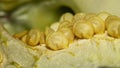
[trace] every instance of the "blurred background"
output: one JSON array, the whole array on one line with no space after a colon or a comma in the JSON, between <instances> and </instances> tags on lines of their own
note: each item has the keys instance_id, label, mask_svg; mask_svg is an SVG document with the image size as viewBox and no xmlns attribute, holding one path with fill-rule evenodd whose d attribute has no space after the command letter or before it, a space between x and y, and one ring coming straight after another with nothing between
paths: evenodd
<instances>
[{"instance_id":1,"label":"blurred background","mask_svg":"<svg viewBox=\"0 0 120 68\"><path fill-rule=\"evenodd\" d=\"M46 26L48 26L53 23L59 20L60 16L65 13L68 12L72 13L73 14L80 12L91 13L96 13L104 11L108 12L114 15L120 16L120 0L0 0L0 23L3 24L6 29L12 34L22 31L26 29L28 30L32 28L36 28L42 31L44 30Z\"/></svg>"}]
</instances>

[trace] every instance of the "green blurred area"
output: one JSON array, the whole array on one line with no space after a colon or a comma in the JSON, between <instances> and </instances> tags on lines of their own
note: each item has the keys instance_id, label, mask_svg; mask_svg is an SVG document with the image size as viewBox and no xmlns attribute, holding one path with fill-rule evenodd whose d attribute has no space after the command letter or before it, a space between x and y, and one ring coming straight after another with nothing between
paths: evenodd
<instances>
[{"instance_id":1,"label":"green blurred area","mask_svg":"<svg viewBox=\"0 0 120 68\"><path fill-rule=\"evenodd\" d=\"M75 13L74 12L68 5L68 4L62 3L62 1L52 0L51 0L1 0L0 2L0 6L1 10L5 11L6 13L10 15L10 20L6 22L9 22L5 24L5 26L10 33L14 34L12 33L16 33L22 31L26 29L36 28L42 31L45 30L45 27L49 26L53 23L58 21L61 15L67 12Z\"/></svg>"}]
</instances>

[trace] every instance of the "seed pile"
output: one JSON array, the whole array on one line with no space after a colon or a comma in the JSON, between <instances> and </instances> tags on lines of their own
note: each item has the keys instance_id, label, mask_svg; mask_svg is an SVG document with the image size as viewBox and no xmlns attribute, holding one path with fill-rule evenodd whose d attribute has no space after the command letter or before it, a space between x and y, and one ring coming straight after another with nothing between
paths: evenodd
<instances>
[{"instance_id":1,"label":"seed pile","mask_svg":"<svg viewBox=\"0 0 120 68\"><path fill-rule=\"evenodd\" d=\"M68 47L70 43L71 43L76 39L88 39L93 37L93 35L97 34L101 34L105 33L106 30L107 32L107 34L112 37L116 38L120 38L120 18L118 16L112 15L106 12L101 12L97 14L93 13L87 13L89 14L82 13L78 13L74 15L70 13L67 13L63 14L58 22L53 24L49 27L46 27L46 28L45 32L40 32L40 31L36 29L32 29L29 31L24 31L20 33L14 35L15 38L17 38L26 43L29 45L34 46L41 44L46 44L46 48L47 47L53 50L58 50L63 49Z\"/></svg>"}]
</instances>

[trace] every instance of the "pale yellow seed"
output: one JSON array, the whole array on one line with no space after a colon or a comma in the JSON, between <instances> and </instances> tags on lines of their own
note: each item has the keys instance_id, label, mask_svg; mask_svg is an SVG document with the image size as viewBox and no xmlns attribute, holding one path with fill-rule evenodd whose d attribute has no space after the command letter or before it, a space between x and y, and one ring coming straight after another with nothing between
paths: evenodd
<instances>
[{"instance_id":1,"label":"pale yellow seed","mask_svg":"<svg viewBox=\"0 0 120 68\"><path fill-rule=\"evenodd\" d=\"M55 22L57 23L54 23L49 27L55 31L57 31L60 24L59 22Z\"/></svg>"},{"instance_id":2,"label":"pale yellow seed","mask_svg":"<svg viewBox=\"0 0 120 68\"><path fill-rule=\"evenodd\" d=\"M72 22L75 23L80 20L84 20L84 19L86 15L85 13L78 13L74 15Z\"/></svg>"},{"instance_id":3,"label":"pale yellow seed","mask_svg":"<svg viewBox=\"0 0 120 68\"><path fill-rule=\"evenodd\" d=\"M38 44L40 40L40 31L36 29L33 29L29 31L27 38L27 43L32 46L34 46Z\"/></svg>"},{"instance_id":4,"label":"pale yellow seed","mask_svg":"<svg viewBox=\"0 0 120 68\"><path fill-rule=\"evenodd\" d=\"M53 50L58 50L63 49L68 47L68 40L67 39L61 32L57 31L58 32L55 32L50 35L46 38L46 43L47 47L48 47Z\"/></svg>"},{"instance_id":5,"label":"pale yellow seed","mask_svg":"<svg viewBox=\"0 0 120 68\"><path fill-rule=\"evenodd\" d=\"M109 35L116 38L120 38L120 32L119 34L120 29L119 31L120 25L120 19L118 20L119 19L114 20L116 19L112 20L110 20L108 26L107 27L107 31Z\"/></svg>"},{"instance_id":6,"label":"pale yellow seed","mask_svg":"<svg viewBox=\"0 0 120 68\"><path fill-rule=\"evenodd\" d=\"M57 31L60 31L65 35L69 42L70 43L74 41L74 35L71 29L69 28L62 28Z\"/></svg>"},{"instance_id":7,"label":"pale yellow seed","mask_svg":"<svg viewBox=\"0 0 120 68\"><path fill-rule=\"evenodd\" d=\"M27 43L27 35L25 35L21 38L21 42L22 41L25 43Z\"/></svg>"},{"instance_id":8,"label":"pale yellow seed","mask_svg":"<svg viewBox=\"0 0 120 68\"><path fill-rule=\"evenodd\" d=\"M21 39L19 38L21 38L28 33L28 31L25 31L18 33L14 35L13 36L13 37Z\"/></svg>"},{"instance_id":9,"label":"pale yellow seed","mask_svg":"<svg viewBox=\"0 0 120 68\"><path fill-rule=\"evenodd\" d=\"M96 15L99 17L104 21L108 18L107 17L111 15L110 13L106 12L101 12Z\"/></svg>"},{"instance_id":10,"label":"pale yellow seed","mask_svg":"<svg viewBox=\"0 0 120 68\"><path fill-rule=\"evenodd\" d=\"M40 32L40 44L45 44L45 36L44 32Z\"/></svg>"},{"instance_id":11,"label":"pale yellow seed","mask_svg":"<svg viewBox=\"0 0 120 68\"><path fill-rule=\"evenodd\" d=\"M65 21L67 21L72 22L73 16L73 14L71 13L66 13L62 15L60 19L60 22Z\"/></svg>"},{"instance_id":12,"label":"pale yellow seed","mask_svg":"<svg viewBox=\"0 0 120 68\"><path fill-rule=\"evenodd\" d=\"M93 36L94 32L94 30L92 24L88 22L84 21L80 21L76 23L75 23L73 27L73 32L75 35L76 36L79 38L91 38Z\"/></svg>"},{"instance_id":13,"label":"pale yellow seed","mask_svg":"<svg viewBox=\"0 0 120 68\"><path fill-rule=\"evenodd\" d=\"M92 23L92 24L94 28L94 30L96 34L100 34L105 32L105 22L100 18L96 16L92 17L87 20L88 22Z\"/></svg>"},{"instance_id":14,"label":"pale yellow seed","mask_svg":"<svg viewBox=\"0 0 120 68\"><path fill-rule=\"evenodd\" d=\"M105 21L105 27L108 28L109 24L110 23L112 23L109 21L114 20L119 20L119 17L114 15L111 15L107 17Z\"/></svg>"},{"instance_id":15,"label":"pale yellow seed","mask_svg":"<svg viewBox=\"0 0 120 68\"><path fill-rule=\"evenodd\" d=\"M64 28L64 27L72 29L73 27L73 23L71 23L68 21L62 21L64 22L60 22L58 29Z\"/></svg>"}]
</instances>

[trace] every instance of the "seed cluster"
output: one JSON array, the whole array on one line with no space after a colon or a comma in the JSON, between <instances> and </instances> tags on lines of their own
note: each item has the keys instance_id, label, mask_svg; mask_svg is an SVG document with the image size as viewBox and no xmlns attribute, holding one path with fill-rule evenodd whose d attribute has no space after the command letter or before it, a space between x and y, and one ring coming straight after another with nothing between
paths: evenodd
<instances>
[{"instance_id":1,"label":"seed cluster","mask_svg":"<svg viewBox=\"0 0 120 68\"><path fill-rule=\"evenodd\" d=\"M74 15L70 13L67 13L63 14L58 22L51 25L51 27L46 27L46 28L45 32L40 32L40 31L36 29L32 29L29 31L24 31L20 33L14 35L14 37L19 39L28 44L32 46L35 46L39 44L46 44L46 48L47 47L53 50L58 50L62 49L67 48L69 44L73 42L76 38L79 39L88 39L93 37L93 35L97 34L101 34L105 33L106 30L107 32L107 34L112 37L119 38L120 38L120 18L117 16L112 15L106 12L101 12L97 14L93 13L87 13L89 14L82 13L78 13Z\"/></svg>"}]
</instances>

